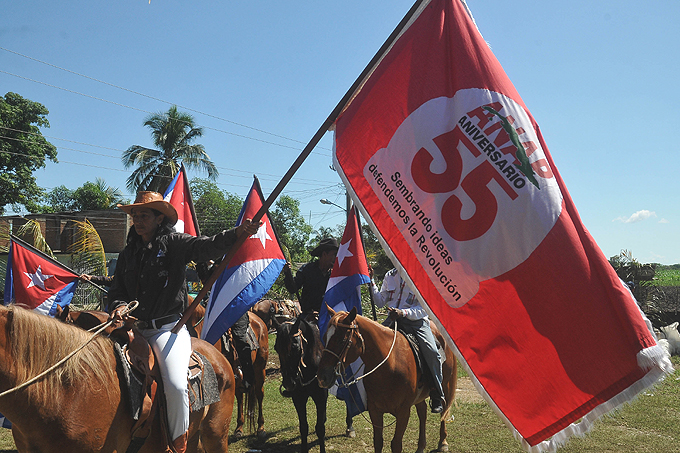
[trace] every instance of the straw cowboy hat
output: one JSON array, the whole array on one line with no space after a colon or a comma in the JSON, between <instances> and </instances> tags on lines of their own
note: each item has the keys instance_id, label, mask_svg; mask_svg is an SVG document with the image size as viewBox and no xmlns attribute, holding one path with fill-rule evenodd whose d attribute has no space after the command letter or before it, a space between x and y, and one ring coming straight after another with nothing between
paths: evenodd
<instances>
[{"instance_id":1,"label":"straw cowboy hat","mask_svg":"<svg viewBox=\"0 0 680 453\"><path fill-rule=\"evenodd\" d=\"M328 250L334 250L332 249L338 250L338 243L336 239L332 238L323 238L319 243L317 247L313 249L310 253L311 255L316 257L321 256L322 253Z\"/></svg>"},{"instance_id":2,"label":"straw cowboy hat","mask_svg":"<svg viewBox=\"0 0 680 453\"><path fill-rule=\"evenodd\" d=\"M163 214L169 221L170 225L174 225L178 219L178 215L174 207L169 203L165 201L160 193L151 191L139 191L133 204L125 205L117 204L118 207L129 215L132 215L132 209L137 207L153 209Z\"/></svg>"}]
</instances>

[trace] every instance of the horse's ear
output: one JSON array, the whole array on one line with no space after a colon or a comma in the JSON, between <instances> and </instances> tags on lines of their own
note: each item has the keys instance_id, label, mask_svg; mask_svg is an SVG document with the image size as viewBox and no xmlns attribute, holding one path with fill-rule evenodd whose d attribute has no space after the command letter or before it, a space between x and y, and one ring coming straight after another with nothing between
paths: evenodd
<instances>
[{"instance_id":1,"label":"horse's ear","mask_svg":"<svg viewBox=\"0 0 680 453\"><path fill-rule=\"evenodd\" d=\"M297 317L293 325L292 330L295 331L299 330L300 325L303 320L303 316L302 315Z\"/></svg>"},{"instance_id":2,"label":"horse's ear","mask_svg":"<svg viewBox=\"0 0 680 453\"><path fill-rule=\"evenodd\" d=\"M70 305L67 305L64 307L57 305L56 312L56 318L63 322L65 322L68 318L68 317L70 310Z\"/></svg>"},{"instance_id":3,"label":"horse's ear","mask_svg":"<svg viewBox=\"0 0 680 453\"><path fill-rule=\"evenodd\" d=\"M272 314L270 317L270 321L272 325L273 328L277 330L280 326L280 324L277 318Z\"/></svg>"},{"instance_id":4,"label":"horse's ear","mask_svg":"<svg viewBox=\"0 0 680 453\"><path fill-rule=\"evenodd\" d=\"M346 317L344 322L347 324L351 324L356 318L357 314L357 311L356 307L352 307L347 317Z\"/></svg>"},{"instance_id":5,"label":"horse's ear","mask_svg":"<svg viewBox=\"0 0 680 453\"><path fill-rule=\"evenodd\" d=\"M332 318L336 313L327 303L326 305L329 315L329 317Z\"/></svg>"}]
</instances>

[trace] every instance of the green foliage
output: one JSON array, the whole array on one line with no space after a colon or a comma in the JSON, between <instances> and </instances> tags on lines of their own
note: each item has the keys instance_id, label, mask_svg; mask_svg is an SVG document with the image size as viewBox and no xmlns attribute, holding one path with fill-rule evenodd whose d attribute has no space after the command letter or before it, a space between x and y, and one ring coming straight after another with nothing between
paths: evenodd
<instances>
[{"instance_id":1,"label":"green foliage","mask_svg":"<svg viewBox=\"0 0 680 453\"><path fill-rule=\"evenodd\" d=\"M236 195L219 189L215 183L206 179L194 178L190 182L190 188L194 204L194 207L201 232L201 234L211 236L223 230L234 227L239 214L244 202L243 199Z\"/></svg>"},{"instance_id":2,"label":"green foliage","mask_svg":"<svg viewBox=\"0 0 680 453\"><path fill-rule=\"evenodd\" d=\"M290 259L294 262L304 262L309 261L310 257L307 247L313 228L305 220L300 212L299 201L287 195L281 195L275 203L273 210L270 210L270 218L277 232L280 241L288 250L290 254Z\"/></svg>"},{"instance_id":3,"label":"green foliage","mask_svg":"<svg viewBox=\"0 0 680 453\"><path fill-rule=\"evenodd\" d=\"M75 231L73 242L69 248L71 268L78 274L103 275L107 275L106 260L104 248L99 235L95 228L88 220L82 221L74 221ZM81 284L77 287L72 304L74 309L101 309L102 294L101 290L89 284Z\"/></svg>"},{"instance_id":4,"label":"green foliage","mask_svg":"<svg viewBox=\"0 0 680 453\"><path fill-rule=\"evenodd\" d=\"M150 190L162 193L166 190L172 179L179 170L182 162L189 169L195 169L206 172L209 179L215 181L218 175L218 170L210 159L203 146L192 142L203 135L202 128L196 127L194 119L191 115L178 111L177 106L173 106L165 113L161 112L150 115L145 119L144 126L150 127L155 149L146 148L140 145L133 145L123 153L122 160L125 168L136 167L127 180L127 188L132 191Z\"/></svg>"},{"instance_id":5,"label":"green foliage","mask_svg":"<svg viewBox=\"0 0 680 453\"><path fill-rule=\"evenodd\" d=\"M673 265L657 265L656 270L654 281L651 283L655 286L680 286L680 265L677 264Z\"/></svg>"},{"instance_id":6,"label":"green foliage","mask_svg":"<svg viewBox=\"0 0 680 453\"><path fill-rule=\"evenodd\" d=\"M89 181L85 183L80 187L74 190L69 189L63 185L56 187L46 194L44 198L45 204L40 206L36 212L47 213L70 211L103 210L115 207L118 203L123 204L128 203L118 188L108 186L103 179L97 177L94 183Z\"/></svg>"},{"instance_id":7,"label":"green foliage","mask_svg":"<svg viewBox=\"0 0 680 453\"><path fill-rule=\"evenodd\" d=\"M18 210L22 204L30 212L34 212L37 207L37 203L44 192L37 184L35 178L32 173L37 169L45 167L46 159L57 162L57 154L56 147L47 141L41 134L39 127L49 128L49 123L46 117L49 112L46 107L39 103L24 98L16 93L8 92L4 97L0 96L0 137L0 172L0 215L4 214L5 206L11 205L14 210Z\"/></svg>"}]
</instances>

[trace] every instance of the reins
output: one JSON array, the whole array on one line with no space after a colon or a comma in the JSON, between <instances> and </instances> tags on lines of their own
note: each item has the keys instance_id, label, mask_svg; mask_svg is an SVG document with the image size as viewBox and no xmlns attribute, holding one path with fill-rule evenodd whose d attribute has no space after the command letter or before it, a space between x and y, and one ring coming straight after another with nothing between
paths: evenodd
<instances>
[{"instance_id":1,"label":"reins","mask_svg":"<svg viewBox=\"0 0 680 453\"><path fill-rule=\"evenodd\" d=\"M358 325L355 320L353 325L342 325L349 329L350 334L350 338L344 342L343 347L339 355L328 349L324 349L324 352L328 351L332 355L339 359L336 368L336 374L341 383L337 385L340 387L347 388L357 383L362 379L375 371L387 361L391 354L395 345L397 336L397 321L395 318L394 323L394 335L392 344L388 353L384 359L375 367L370 371L357 378L353 378L360 372L361 366L353 375L350 382L346 382L344 378L344 364L343 363L346 355L351 344L351 337L355 329L358 330ZM377 426L361 412L361 416L370 424L375 427ZM356 407L358 407L357 401L355 400L353 392L350 391L349 394ZM385 428L390 426L396 422L396 417L393 422L387 425L384 425L380 428ZM337 372L341 366L343 371L343 372ZM361 365L365 368L365 363ZM338 322L336 325L340 325Z\"/></svg>"},{"instance_id":2,"label":"reins","mask_svg":"<svg viewBox=\"0 0 680 453\"><path fill-rule=\"evenodd\" d=\"M87 341L82 345L67 355L55 364L41 373L19 385L0 393L0 397L3 397L16 391L24 388L36 382L65 363L76 354L86 347L103 331L113 323L113 320L110 320L98 327L87 330L90 332L94 329L97 329ZM138 301L131 301L128 305L121 313L121 316L129 313L136 309L139 304Z\"/></svg>"},{"instance_id":3,"label":"reins","mask_svg":"<svg viewBox=\"0 0 680 453\"><path fill-rule=\"evenodd\" d=\"M360 370L357 370L351 378L351 382L345 382L344 377L344 373L337 373L342 385L337 386L346 388L357 383L362 379L376 371L380 367L389 359L395 345L397 336L397 322L395 318L394 327L394 335L392 343L387 355L378 365L368 372L357 378L353 379L357 375ZM323 352L327 352L337 358L338 362L337 367L342 366L344 371L344 365L343 363L346 355L351 344L351 334L350 339L344 343L343 348L339 355L326 348ZM353 333L358 327L358 325L342 325L349 329Z\"/></svg>"}]
</instances>

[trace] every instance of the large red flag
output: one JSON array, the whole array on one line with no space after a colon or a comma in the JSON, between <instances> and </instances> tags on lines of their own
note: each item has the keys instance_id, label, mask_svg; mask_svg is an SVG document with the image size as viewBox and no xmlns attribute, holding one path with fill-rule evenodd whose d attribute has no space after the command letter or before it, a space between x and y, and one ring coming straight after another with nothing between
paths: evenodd
<instances>
[{"instance_id":1,"label":"large red flag","mask_svg":"<svg viewBox=\"0 0 680 453\"><path fill-rule=\"evenodd\" d=\"M582 223L531 114L478 31L463 0L425 0L402 33L366 79L335 124L335 166L363 214L440 327L448 332L458 356L489 403L519 438L527 451L553 450L571 435L586 432L598 417L632 398L672 369L638 307Z\"/></svg>"}]
</instances>

